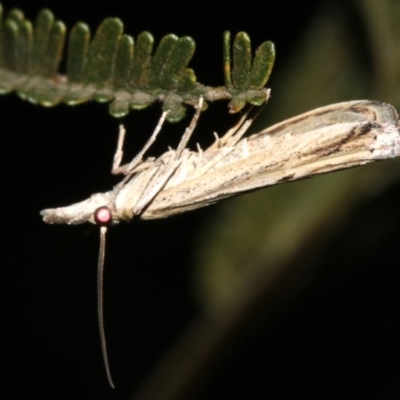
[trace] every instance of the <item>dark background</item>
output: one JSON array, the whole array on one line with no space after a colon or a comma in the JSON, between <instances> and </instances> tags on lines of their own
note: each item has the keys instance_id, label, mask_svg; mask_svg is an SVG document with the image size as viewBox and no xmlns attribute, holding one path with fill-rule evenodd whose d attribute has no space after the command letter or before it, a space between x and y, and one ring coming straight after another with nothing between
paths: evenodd
<instances>
[{"instance_id":1,"label":"dark background","mask_svg":"<svg viewBox=\"0 0 400 400\"><path fill-rule=\"evenodd\" d=\"M74 108L62 105L49 109L31 105L12 94L0 97L1 117L2 268L0 284L0 399L91 399L126 398L148 375L158 360L201 310L190 291L191 266L194 242L198 227L219 210L217 206L158 221L137 221L110 229L107 240L105 288L105 318L111 368L117 387L115 391L108 387L101 358L96 311L96 268L98 248L98 229L93 226L48 226L41 221L39 211L44 208L66 205L83 199L96 192L108 190L118 181L109 174L116 143L118 121L109 116L106 105L91 103ZM186 398L207 399L323 399L399 398L400 392L398 378L400 373L398 263L399 213L396 208L400 195L400 186L394 186L380 197L366 201L334 235L321 251L332 255L326 259L316 253L314 263L323 258L324 271L306 292L243 335L226 357L211 379ZM20 7L31 20L42 7L47 6L70 27L78 20L87 21L93 30L106 16L118 16L124 21L126 32L135 36L143 30L150 30L158 41L166 33L194 36L198 50L191 64L200 82L210 85L222 85L222 34L224 30L248 32L255 46L267 39L274 41L277 49L276 70L285 65L296 43L322 2L341 6L359 34L361 56L368 58L368 50L364 49L363 26L352 1L206 2L138 2L116 1L104 5L73 1L2 2L5 8ZM160 114L159 104L141 112L135 112L124 119L129 138L127 157L132 157L146 140ZM213 130L222 131L232 123L223 103L211 107L200 123L205 143ZM175 146L188 120L176 125L168 125L153 153L162 152L166 145ZM337 256L348 252L346 241L356 234L367 239L346 260L338 261ZM380 233L368 222L368 215L386 219L389 228ZM273 74L268 86L275 90ZM345 282L340 274L347 271Z\"/></svg>"}]
</instances>

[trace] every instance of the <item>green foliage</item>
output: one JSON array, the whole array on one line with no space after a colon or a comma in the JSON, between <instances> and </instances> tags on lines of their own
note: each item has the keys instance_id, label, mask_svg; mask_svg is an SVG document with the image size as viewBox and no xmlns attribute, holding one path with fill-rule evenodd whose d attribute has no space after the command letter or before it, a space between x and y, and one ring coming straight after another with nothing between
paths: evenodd
<instances>
[{"instance_id":1,"label":"green foliage","mask_svg":"<svg viewBox=\"0 0 400 400\"><path fill-rule=\"evenodd\" d=\"M110 113L115 117L125 116L132 109L143 109L157 100L163 102L163 110L169 110L168 120L172 122L182 120L187 105L197 104L200 95L207 101L228 100L231 113L239 111L248 103L259 106L267 99L267 91L264 87L269 77L275 57L274 44L266 41L257 48L253 63L250 39L245 32L237 33L233 43L233 63L231 59L230 38L229 31L224 35L224 69L226 86L214 88L198 83L194 72L188 65L195 51L195 41L190 37L178 37L172 34L164 36L155 51L153 36L148 32L142 32L136 39L123 33L123 24L118 18L107 18L101 23L92 39L89 27L81 22L77 23L69 33L65 76L57 74L66 39L66 29L64 23L55 19L51 11L45 9L39 12L34 24L25 18L23 12L17 9L10 10L3 21L3 10L0 3L0 93L7 93L15 90L21 97L33 103L51 107L62 102L73 105L93 100L100 102L110 102Z\"/></svg>"},{"instance_id":2,"label":"green foliage","mask_svg":"<svg viewBox=\"0 0 400 400\"><path fill-rule=\"evenodd\" d=\"M236 36L233 47L233 67L231 72L232 64L230 54L230 34L227 30L224 35L224 62L225 84L229 92L235 94L229 105L232 110L238 111L244 107L247 102L258 106L263 104L265 100L265 94L258 89L264 87L270 76L275 56L275 49L272 42L267 41L258 47L253 64L252 60L250 38L245 32L239 32Z\"/></svg>"}]
</instances>

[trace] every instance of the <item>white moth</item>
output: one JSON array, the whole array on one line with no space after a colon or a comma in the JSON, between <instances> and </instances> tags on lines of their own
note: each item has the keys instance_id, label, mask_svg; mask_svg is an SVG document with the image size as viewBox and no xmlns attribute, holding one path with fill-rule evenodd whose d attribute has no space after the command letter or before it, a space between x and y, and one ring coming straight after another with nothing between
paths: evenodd
<instances>
[{"instance_id":1,"label":"white moth","mask_svg":"<svg viewBox=\"0 0 400 400\"><path fill-rule=\"evenodd\" d=\"M88 221L101 226L101 240L98 279L98 309L103 355L109 382L113 387L107 359L102 310L102 283L106 226L137 218L149 219L166 217L212 204L226 198L271 185L365 164L378 160L400 156L400 138L397 112L391 105L375 101L364 100L339 103L316 109L272 126L247 138L242 137L253 120L245 115L238 124L205 150L191 151L186 146L193 132L201 111L203 101L201 97L195 114L176 150L170 150L157 158L143 158L145 153L156 138L167 113L163 114L153 134L141 152L128 164L121 167L122 147L125 131L121 125L118 146L114 159L112 173L125 175L124 179L111 191L95 194L86 200L66 207L42 210L41 214L46 223L79 224Z\"/></svg>"},{"instance_id":2,"label":"white moth","mask_svg":"<svg viewBox=\"0 0 400 400\"><path fill-rule=\"evenodd\" d=\"M398 130L398 114L391 105L375 101L364 100L339 103L316 109L272 126L247 138L241 138L253 120L242 120L233 128L206 150L190 151L186 145L194 129L201 110L202 98L190 125L186 130L177 149L168 151L156 159L152 158L143 159L143 155L154 141L166 116L165 112L151 138L142 151L127 165L120 167L124 129L120 127L119 145L114 159L113 173L127 175L112 191L94 194L86 200L67 207L43 210L41 214L46 223L80 224L86 221L103 224L109 221L96 221L100 217L96 211L99 207L108 207L113 224L135 218L149 219L162 218L209 205L225 198L274 184L310 177L319 174L352 167L383 159L397 157L400 153L400 136Z\"/></svg>"}]
</instances>

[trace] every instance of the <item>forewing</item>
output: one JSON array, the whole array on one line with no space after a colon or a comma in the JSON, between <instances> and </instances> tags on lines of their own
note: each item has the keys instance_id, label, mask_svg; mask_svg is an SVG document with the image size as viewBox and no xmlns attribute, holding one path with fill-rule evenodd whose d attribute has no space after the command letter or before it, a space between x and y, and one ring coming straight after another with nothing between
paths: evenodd
<instances>
[{"instance_id":1,"label":"forewing","mask_svg":"<svg viewBox=\"0 0 400 400\"><path fill-rule=\"evenodd\" d=\"M222 199L249 191L275 184L310 177L315 175L365 164L377 160L395 157L400 154L400 139L398 129L398 116L394 108L387 104L374 101L353 101L323 107L284 121L239 142L230 152L223 149L227 154L218 160L213 167L203 174L192 179L189 173L187 179L173 187L160 191L140 217L147 219L161 218L211 204Z\"/></svg>"}]
</instances>

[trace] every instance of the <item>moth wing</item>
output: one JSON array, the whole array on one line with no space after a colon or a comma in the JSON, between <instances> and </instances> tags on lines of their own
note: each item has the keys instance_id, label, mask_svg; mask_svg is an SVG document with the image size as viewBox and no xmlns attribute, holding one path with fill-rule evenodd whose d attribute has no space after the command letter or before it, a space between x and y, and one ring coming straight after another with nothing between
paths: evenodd
<instances>
[{"instance_id":1,"label":"moth wing","mask_svg":"<svg viewBox=\"0 0 400 400\"><path fill-rule=\"evenodd\" d=\"M400 152L400 136L398 130L398 116L394 108L387 104L374 101L353 101L322 107L282 122L242 140L224 157L205 173L192 179L190 175L182 182L159 193L141 215L143 219L161 218L212 204L225 198L279 183L306 178L315 175L365 164L376 160L399 156Z\"/></svg>"}]
</instances>

